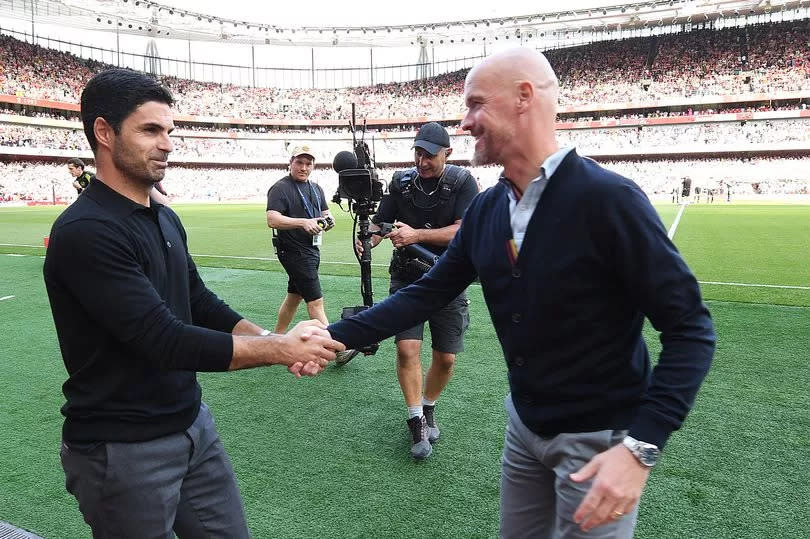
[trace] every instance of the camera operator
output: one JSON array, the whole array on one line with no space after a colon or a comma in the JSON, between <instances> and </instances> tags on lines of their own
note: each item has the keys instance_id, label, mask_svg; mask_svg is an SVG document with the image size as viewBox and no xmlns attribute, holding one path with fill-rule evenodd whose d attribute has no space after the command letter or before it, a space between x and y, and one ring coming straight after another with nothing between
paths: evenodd
<instances>
[{"instance_id":1,"label":"camera operator","mask_svg":"<svg viewBox=\"0 0 810 539\"><path fill-rule=\"evenodd\" d=\"M318 272L320 260L319 246L322 242L323 232L333 227L334 221L329 209L327 200L321 187L309 181L316 160L309 145L300 145L293 149L290 160L289 174L279 180L268 190L266 214L268 227L273 228L273 244L279 260L289 277L287 293L280 307L274 333L285 333L303 298L310 318L328 324ZM338 353L338 359L350 358L357 354L356 350Z\"/></svg>"},{"instance_id":2,"label":"camera operator","mask_svg":"<svg viewBox=\"0 0 810 539\"><path fill-rule=\"evenodd\" d=\"M390 239L395 249L389 270L391 275L390 294L417 280L422 275L418 264L411 263L405 246L419 244L437 255L443 253L459 227L463 213L478 192L476 180L466 169L445 163L452 152L447 131L439 123L431 122L422 126L415 137L414 146L415 168L395 173L370 227L370 231L380 231L380 223L394 223L395 228L383 237ZM463 336L469 322L467 296L463 293L429 320L433 350L432 363L425 377L423 395L422 372L420 356L424 330L423 323L397 335L397 375L408 410L408 426L413 439L411 454L420 459L428 457L432 451L431 443L438 439L439 432L434 415L435 403L451 376L456 356L463 348ZM371 240L372 248L382 241L382 236L374 235ZM358 252L362 250L361 244L357 243Z\"/></svg>"}]
</instances>

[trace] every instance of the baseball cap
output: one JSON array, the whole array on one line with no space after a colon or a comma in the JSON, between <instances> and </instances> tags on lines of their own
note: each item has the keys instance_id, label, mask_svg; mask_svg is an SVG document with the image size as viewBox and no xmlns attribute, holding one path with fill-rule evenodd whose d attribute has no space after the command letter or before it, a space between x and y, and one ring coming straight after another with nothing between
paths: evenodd
<instances>
[{"instance_id":1,"label":"baseball cap","mask_svg":"<svg viewBox=\"0 0 810 539\"><path fill-rule=\"evenodd\" d=\"M447 131L439 124L435 122L429 122L421 127L416 135L413 147L418 147L424 149L432 155L436 155L442 149L450 147L450 140Z\"/></svg>"},{"instance_id":2,"label":"baseball cap","mask_svg":"<svg viewBox=\"0 0 810 539\"><path fill-rule=\"evenodd\" d=\"M301 155L307 155L315 159L315 155L309 145L299 145L294 147L291 153L291 159L297 157Z\"/></svg>"}]
</instances>

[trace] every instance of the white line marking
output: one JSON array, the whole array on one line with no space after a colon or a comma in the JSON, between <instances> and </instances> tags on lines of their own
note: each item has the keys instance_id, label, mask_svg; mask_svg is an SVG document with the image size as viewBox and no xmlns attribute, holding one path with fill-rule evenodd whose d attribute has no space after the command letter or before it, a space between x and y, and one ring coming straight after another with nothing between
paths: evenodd
<instances>
[{"instance_id":1,"label":"white line marking","mask_svg":"<svg viewBox=\"0 0 810 539\"><path fill-rule=\"evenodd\" d=\"M44 246L42 245L32 245L22 244L4 243L0 243L0 246L13 247L37 247L44 248Z\"/></svg>"},{"instance_id":2,"label":"white line marking","mask_svg":"<svg viewBox=\"0 0 810 539\"><path fill-rule=\"evenodd\" d=\"M754 287L782 289L805 290L810 290L810 286L779 285L767 284L745 283L710 281L699 281L700 284L725 286ZM222 255L200 254L192 254L192 256L227 259L266 261L278 261L278 259L273 257L253 257ZM329 261L321 260L321 264L346 265L353 265L357 262L349 262ZM685 206L683 205L670 231L670 238L678 223L681 214ZM4 244L0 243L1 246L38 247L18 244ZM376 264L372 263L372 266L381 267L387 267L389 264ZM10 254L8 256L24 257L28 255Z\"/></svg>"},{"instance_id":3,"label":"white line marking","mask_svg":"<svg viewBox=\"0 0 810 539\"><path fill-rule=\"evenodd\" d=\"M675 220L671 226L668 232L668 239L672 240L678 225L687 204L682 204Z\"/></svg>"},{"instance_id":4,"label":"white line marking","mask_svg":"<svg viewBox=\"0 0 810 539\"><path fill-rule=\"evenodd\" d=\"M24 257L28 255L10 253L6 255L12 257Z\"/></svg>"},{"instance_id":5,"label":"white line marking","mask_svg":"<svg viewBox=\"0 0 810 539\"><path fill-rule=\"evenodd\" d=\"M769 284L761 284L743 283L727 282L705 281L699 281L700 284L729 286L750 287L772 288L781 289L789 289L806 290L810 290L810 286L775 285Z\"/></svg>"},{"instance_id":6,"label":"white line marking","mask_svg":"<svg viewBox=\"0 0 810 539\"><path fill-rule=\"evenodd\" d=\"M190 253L192 257L200 257L219 258L228 259L245 260L268 261L278 262L278 259L274 257L253 257L239 256L221 255L199 254ZM321 259L320 264L344 265L357 265L357 262L328 261ZM388 264L376 264L372 263L372 266L381 267L388 267Z\"/></svg>"},{"instance_id":7,"label":"white line marking","mask_svg":"<svg viewBox=\"0 0 810 539\"><path fill-rule=\"evenodd\" d=\"M15 298L14 294L9 296L7 296L0 298L0 302L1 301L7 300Z\"/></svg>"}]
</instances>

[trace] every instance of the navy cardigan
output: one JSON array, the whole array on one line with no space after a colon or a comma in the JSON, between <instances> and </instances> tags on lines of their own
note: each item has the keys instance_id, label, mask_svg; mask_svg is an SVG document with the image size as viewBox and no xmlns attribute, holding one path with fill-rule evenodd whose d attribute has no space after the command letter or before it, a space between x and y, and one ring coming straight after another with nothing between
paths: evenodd
<instances>
[{"instance_id":1,"label":"navy cardigan","mask_svg":"<svg viewBox=\"0 0 810 539\"><path fill-rule=\"evenodd\" d=\"M697 281L670 240L650 201L636 184L571 151L548 182L530 222L518 257L510 256L512 234L509 214L508 185L504 182L478 195L466 212L459 231L435 267L420 280L351 319L339 321L328 327L333 337L351 348L381 340L424 320L453 299L479 275L483 293L505 357L513 402L524 424L539 435L627 428L635 438L663 447L670 434L681 425L710 366L716 340L710 314L703 303ZM659 333L663 348L654 370L641 333L645 315Z\"/></svg>"}]
</instances>

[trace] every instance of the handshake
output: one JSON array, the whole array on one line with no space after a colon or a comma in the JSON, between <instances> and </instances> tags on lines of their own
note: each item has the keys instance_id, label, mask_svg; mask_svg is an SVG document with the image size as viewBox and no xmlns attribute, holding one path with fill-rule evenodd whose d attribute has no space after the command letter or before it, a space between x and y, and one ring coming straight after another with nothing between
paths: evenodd
<instances>
[{"instance_id":1,"label":"handshake","mask_svg":"<svg viewBox=\"0 0 810 539\"><path fill-rule=\"evenodd\" d=\"M290 373L297 377L306 376L314 376L321 372L328 364L345 351L345 346L341 343L332 339L324 324L317 320L301 321L284 335L272 335L274 343L270 364L278 364L285 365Z\"/></svg>"}]
</instances>

